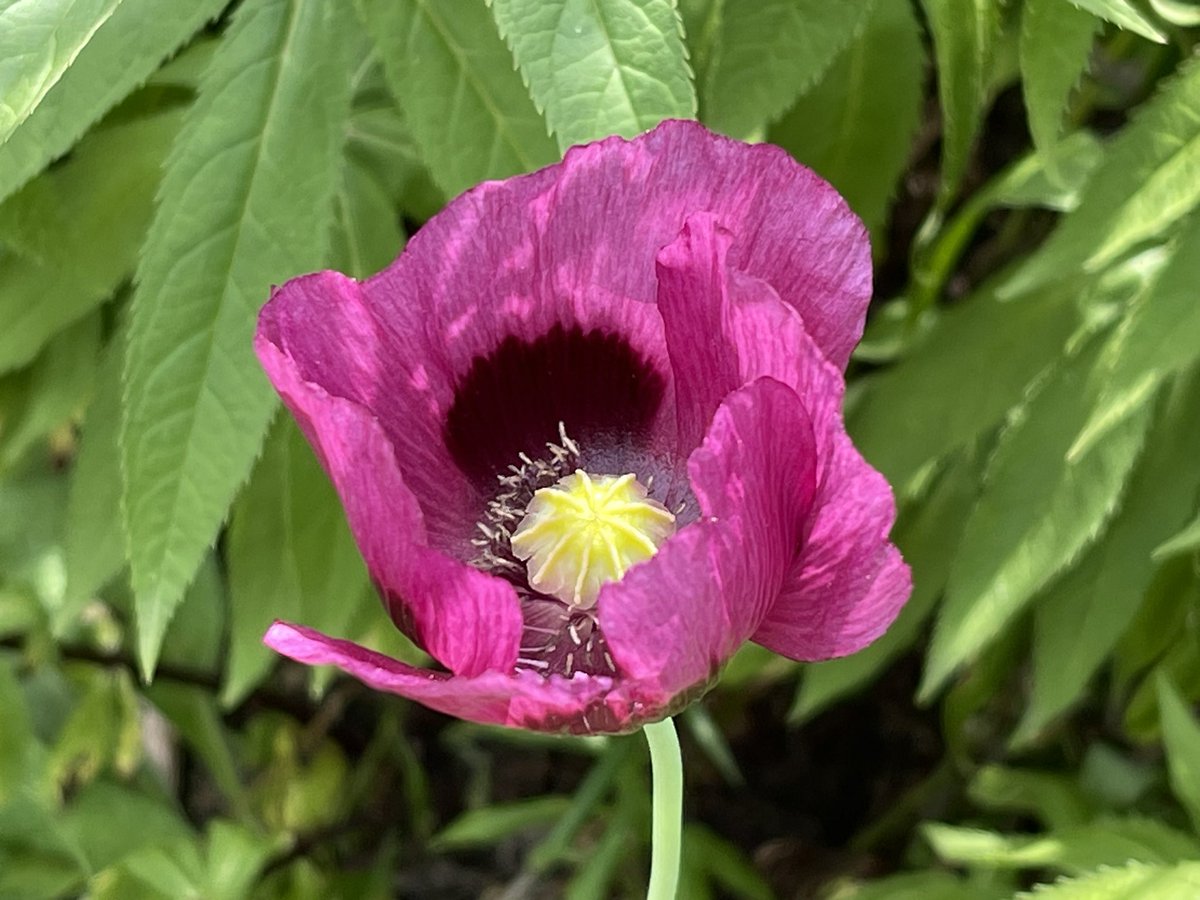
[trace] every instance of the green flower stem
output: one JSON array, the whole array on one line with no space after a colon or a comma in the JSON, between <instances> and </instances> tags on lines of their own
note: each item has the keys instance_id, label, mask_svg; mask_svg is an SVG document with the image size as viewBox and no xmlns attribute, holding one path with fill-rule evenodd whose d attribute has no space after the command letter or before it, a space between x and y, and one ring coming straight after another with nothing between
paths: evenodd
<instances>
[{"instance_id":1,"label":"green flower stem","mask_svg":"<svg viewBox=\"0 0 1200 900\"><path fill-rule=\"evenodd\" d=\"M672 719L668 718L643 727L650 751L653 786L652 825L652 858L647 900L676 900L676 891L679 878L682 814L683 776L679 744Z\"/></svg>"}]
</instances>

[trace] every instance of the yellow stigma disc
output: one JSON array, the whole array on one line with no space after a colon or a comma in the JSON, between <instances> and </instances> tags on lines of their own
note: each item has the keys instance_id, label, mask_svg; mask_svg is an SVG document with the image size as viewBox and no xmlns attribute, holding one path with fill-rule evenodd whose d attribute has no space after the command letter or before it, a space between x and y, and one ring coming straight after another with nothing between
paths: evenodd
<instances>
[{"instance_id":1,"label":"yellow stigma disc","mask_svg":"<svg viewBox=\"0 0 1200 900\"><path fill-rule=\"evenodd\" d=\"M591 476L579 469L550 487L536 491L510 541L514 555L527 563L529 583L533 588L578 608L593 607L603 583L619 580L630 567L653 556L665 540L675 532L675 517L660 503L650 497L632 473L621 476Z\"/></svg>"}]
</instances>

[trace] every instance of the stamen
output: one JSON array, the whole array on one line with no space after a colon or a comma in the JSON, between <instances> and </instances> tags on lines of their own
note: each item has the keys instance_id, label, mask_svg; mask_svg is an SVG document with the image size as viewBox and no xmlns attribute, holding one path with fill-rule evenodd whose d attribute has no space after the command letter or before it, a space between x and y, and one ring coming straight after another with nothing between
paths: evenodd
<instances>
[{"instance_id":1,"label":"stamen","mask_svg":"<svg viewBox=\"0 0 1200 900\"><path fill-rule=\"evenodd\" d=\"M511 535L510 544L515 558L526 561L531 587L582 610L593 606L604 583L619 580L631 566L650 558L674 531L675 517L659 502L650 498L633 473L620 476L592 476L578 468L573 474L535 492L524 517Z\"/></svg>"}]
</instances>

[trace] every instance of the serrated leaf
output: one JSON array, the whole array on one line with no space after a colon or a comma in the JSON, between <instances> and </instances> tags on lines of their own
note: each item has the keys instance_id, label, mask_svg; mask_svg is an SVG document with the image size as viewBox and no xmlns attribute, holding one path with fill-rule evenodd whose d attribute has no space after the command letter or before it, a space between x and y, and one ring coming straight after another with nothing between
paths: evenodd
<instances>
[{"instance_id":1,"label":"serrated leaf","mask_svg":"<svg viewBox=\"0 0 1200 900\"><path fill-rule=\"evenodd\" d=\"M902 512L891 536L914 573L913 593L897 619L883 636L863 650L849 656L804 666L795 700L788 714L789 722L803 721L882 673L885 667L916 640L944 587L951 560L965 521L976 497L980 463L964 455L951 463L949 470L941 474L927 498Z\"/></svg>"},{"instance_id":2,"label":"serrated leaf","mask_svg":"<svg viewBox=\"0 0 1200 900\"><path fill-rule=\"evenodd\" d=\"M1031 701L1011 742L1018 744L1033 737L1053 718L1084 694L1085 686L1114 648L1136 614L1156 569L1151 554L1154 546L1187 519L1200 485L1200 467L1195 466L1195 448L1200 445L1200 378L1192 378L1169 395L1148 435L1146 450L1130 480L1125 502L1104 535L1077 566L1038 604L1035 620Z\"/></svg>"},{"instance_id":3,"label":"serrated leaf","mask_svg":"<svg viewBox=\"0 0 1200 900\"><path fill-rule=\"evenodd\" d=\"M1196 303L1196 285L1200 283L1200 216L1193 216L1184 225L1166 263L1149 289L1136 298L1106 350L1104 360L1096 375L1100 397L1096 409L1071 450L1072 454L1083 452L1169 376L1193 363L1200 355L1200 304Z\"/></svg>"},{"instance_id":4,"label":"serrated leaf","mask_svg":"<svg viewBox=\"0 0 1200 900\"><path fill-rule=\"evenodd\" d=\"M767 139L780 145L832 183L877 237L886 220L888 205L907 160L920 118L923 97L925 58L914 10L910 3L881 2L872 9L861 32L814 87L804 93L786 116L769 130Z\"/></svg>"},{"instance_id":5,"label":"serrated leaf","mask_svg":"<svg viewBox=\"0 0 1200 900\"><path fill-rule=\"evenodd\" d=\"M820 0L725 0L701 96L701 119L712 128L738 138L747 138L783 114L801 92L818 80L862 26L875 0L843 0L834 4Z\"/></svg>"},{"instance_id":6,"label":"serrated leaf","mask_svg":"<svg viewBox=\"0 0 1200 900\"><path fill-rule=\"evenodd\" d=\"M161 162L181 120L178 113L170 112L98 130L81 143L68 161L27 185L0 208L0 234L21 233L30 239L29 256L8 260L0 269L0 372L28 363L54 334L104 302L134 269L136 254L149 224Z\"/></svg>"},{"instance_id":7,"label":"serrated leaf","mask_svg":"<svg viewBox=\"0 0 1200 900\"><path fill-rule=\"evenodd\" d=\"M1176 797L1188 812L1194 827L1200 828L1200 725L1167 675L1160 670L1157 676L1157 690L1160 717L1172 789Z\"/></svg>"},{"instance_id":8,"label":"serrated leaf","mask_svg":"<svg viewBox=\"0 0 1200 900\"><path fill-rule=\"evenodd\" d=\"M151 675L168 621L225 516L234 494L249 472L276 403L250 347L256 313L273 285L324 263L332 218L332 201L349 103L349 65L345 58L352 21L325 0L254 0L240 7L207 73L169 160L154 221L138 272L139 285L132 304L125 376L125 404L121 435L125 517L138 628L137 656L144 676Z\"/></svg>"},{"instance_id":9,"label":"serrated leaf","mask_svg":"<svg viewBox=\"0 0 1200 900\"><path fill-rule=\"evenodd\" d=\"M1085 349L1066 361L1013 417L1001 437L987 472L979 502L967 523L949 575L945 600L935 627L919 694L927 701L957 669L992 643L1041 588L1085 549L1111 516L1142 446L1151 411L1145 406L1113 430L1109 440L1073 462L1065 456L1095 400L1085 389L1099 354L1099 341L1093 340Z\"/></svg>"},{"instance_id":10,"label":"serrated leaf","mask_svg":"<svg viewBox=\"0 0 1200 900\"><path fill-rule=\"evenodd\" d=\"M558 151L514 67L512 58L483 2L456 3L452 11L437 0L359 0L359 7L384 65L388 84L438 185L449 195L455 195L485 179L501 178L539 168L558 159Z\"/></svg>"},{"instance_id":11,"label":"serrated leaf","mask_svg":"<svg viewBox=\"0 0 1200 900\"><path fill-rule=\"evenodd\" d=\"M25 122L5 141L0 139L0 201L6 198L51 161L67 151L92 124L151 75L157 66L226 5L226 0L200 0L182 5L172 0L123 0L99 29Z\"/></svg>"},{"instance_id":12,"label":"serrated leaf","mask_svg":"<svg viewBox=\"0 0 1200 900\"><path fill-rule=\"evenodd\" d=\"M1200 863L1187 862L1169 867L1132 863L1116 868L1107 868L1072 879L1063 879L1052 885L1039 885L1035 890L1017 894L1013 900L1192 900L1200 890Z\"/></svg>"},{"instance_id":13,"label":"serrated leaf","mask_svg":"<svg viewBox=\"0 0 1200 900\"><path fill-rule=\"evenodd\" d=\"M1193 837L1150 819L1101 817L1089 823L1036 836L1000 834L975 828L930 823L922 827L922 832L940 858L955 865L1004 869L1052 868L1072 874L1086 873L1107 865L1119 865L1132 861L1148 864L1172 864L1196 858L1200 848Z\"/></svg>"},{"instance_id":14,"label":"serrated leaf","mask_svg":"<svg viewBox=\"0 0 1200 900\"><path fill-rule=\"evenodd\" d=\"M290 417L281 417L272 429L252 479L236 504L229 533L228 554L233 611L228 670L221 700L227 705L236 704L263 675L276 657L261 642L267 628L277 618L292 619L333 634L345 634L362 598L369 578L347 525L338 498L311 449Z\"/></svg>"},{"instance_id":15,"label":"serrated leaf","mask_svg":"<svg viewBox=\"0 0 1200 900\"><path fill-rule=\"evenodd\" d=\"M1047 281L1075 277L1081 267L1089 271L1098 271L1141 242L1159 238L1200 203L1200 58L1192 58L1183 64L1151 100L1136 111L1132 120L1109 146L1107 153L1085 188L1079 207L1064 218L1056 230L1002 288L1005 295L1015 295Z\"/></svg>"},{"instance_id":16,"label":"serrated leaf","mask_svg":"<svg viewBox=\"0 0 1200 900\"><path fill-rule=\"evenodd\" d=\"M1078 322L1073 291L1060 287L1011 302L1002 302L983 292L944 314L909 357L866 383L861 401L850 413L848 426L856 445L872 465L881 470L892 484L901 488L923 464L961 446L997 423L1009 408L1020 402L1029 383L1056 357ZM997 341L996 334L1021 334L1021 341Z\"/></svg>"},{"instance_id":17,"label":"serrated leaf","mask_svg":"<svg viewBox=\"0 0 1200 900\"><path fill-rule=\"evenodd\" d=\"M33 112L100 28L113 14L121 0L7 0L0 8L0 144L4 143Z\"/></svg>"},{"instance_id":18,"label":"serrated leaf","mask_svg":"<svg viewBox=\"0 0 1200 900\"><path fill-rule=\"evenodd\" d=\"M1071 93L1086 69L1099 23L1094 16L1064 0L1025 0L1022 11L1019 53L1022 87L1030 129L1035 146L1042 155L1051 174L1057 178L1057 160L1051 151L1058 142L1063 130L1064 116Z\"/></svg>"},{"instance_id":19,"label":"serrated leaf","mask_svg":"<svg viewBox=\"0 0 1200 900\"><path fill-rule=\"evenodd\" d=\"M516 61L536 106L541 110L561 149L614 134L630 137L647 130L665 118L692 118L696 112L696 98L681 35L681 24L672 0L489 0L493 16Z\"/></svg>"},{"instance_id":20,"label":"serrated leaf","mask_svg":"<svg viewBox=\"0 0 1200 900\"><path fill-rule=\"evenodd\" d=\"M1154 23L1128 0L1068 0L1073 4L1123 28L1157 43L1167 43L1167 36L1153 24Z\"/></svg>"},{"instance_id":21,"label":"serrated leaf","mask_svg":"<svg viewBox=\"0 0 1200 900\"><path fill-rule=\"evenodd\" d=\"M121 571L125 558L125 548L120 515L121 480L117 436L120 417L120 377L124 356L123 339L117 338L110 343L98 374L96 392L84 418L79 451L72 470L65 525L64 550L67 582L62 605L56 610L53 626L57 633L72 624L88 599Z\"/></svg>"},{"instance_id":22,"label":"serrated leaf","mask_svg":"<svg viewBox=\"0 0 1200 900\"><path fill-rule=\"evenodd\" d=\"M992 0L921 0L931 33L937 66L939 96L943 117L942 140L942 166L939 202L945 206L956 194L965 172L975 138L981 124L989 89L992 62L999 33L998 5Z\"/></svg>"}]
</instances>

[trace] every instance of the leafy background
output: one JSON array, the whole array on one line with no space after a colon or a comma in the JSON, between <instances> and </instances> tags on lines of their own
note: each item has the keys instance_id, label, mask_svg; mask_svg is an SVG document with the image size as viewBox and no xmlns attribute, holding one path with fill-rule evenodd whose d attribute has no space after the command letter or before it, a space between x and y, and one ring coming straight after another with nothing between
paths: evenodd
<instances>
[{"instance_id":1,"label":"leafy background","mask_svg":"<svg viewBox=\"0 0 1200 900\"><path fill-rule=\"evenodd\" d=\"M1044 899L1200 897L1200 515L1200 111L1199 8L1184 0L363 0L0 0L0 898L630 897L644 890L648 837L646 758L638 738L566 740L457 723L330 675L279 664L259 643L271 618L290 617L418 661L381 612L328 481L269 389L250 350L254 316L273 284L323 266L365 276L389 263L410 233L457 191L552 162L571 144L692 115L730 136L778 143L837 185L872 231L877 301L850 372L847 419L861 450L895 485L902 512L894 535L915 570L916 594L881 642L852 658L802 667L750 646L730 663L720 687L683 717L688 783L682 897L992 900L1035 888Z\"/></svg>"}]
</instances>

